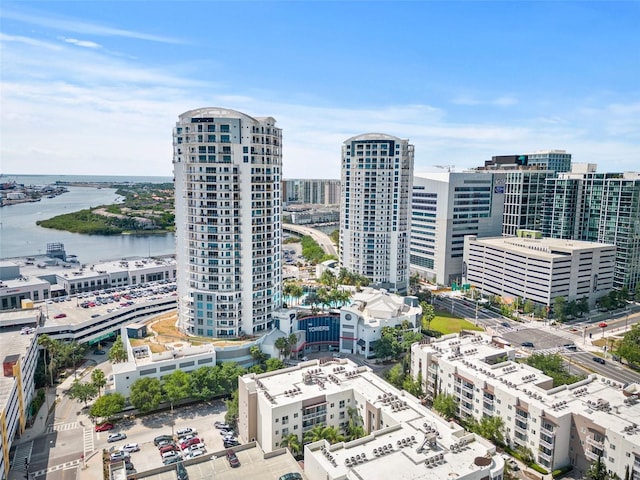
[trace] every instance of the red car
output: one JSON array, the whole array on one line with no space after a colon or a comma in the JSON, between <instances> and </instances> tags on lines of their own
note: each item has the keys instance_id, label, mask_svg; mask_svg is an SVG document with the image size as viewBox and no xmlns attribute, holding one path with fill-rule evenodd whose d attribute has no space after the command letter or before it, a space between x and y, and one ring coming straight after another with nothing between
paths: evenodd
<instances>
[{"instance_id":1,"label":"red car","mask_svg":"<svg viewBox=\"0 0 640 480\"><path fill-rule=\"evenodd\" d=\"M52 318L57 319L65 318L67 315L63 313L59 313Z\"/></svg>"},{"instance_id":2,"label":"red car","mask_svg":"<svg viewBox=\"0 0 640 480\"><path fill-rule=\"evenodd\" d=\"M110 423L102 423L104 424L96 425L95 430L97 432L101 432L108 431L114 429L114 425Z\"/></svg>"},{"instance_id":3,"label":"red car","mask_svg":"<svg viewBox=\"0 0 640 480\"><path fill-rule=\"evenodd\" d=\"M184 450L190 446L201 442L201 440L200 439L196 437L188 440L181 443L181 449Z\"/></svg>"}]
</instances>

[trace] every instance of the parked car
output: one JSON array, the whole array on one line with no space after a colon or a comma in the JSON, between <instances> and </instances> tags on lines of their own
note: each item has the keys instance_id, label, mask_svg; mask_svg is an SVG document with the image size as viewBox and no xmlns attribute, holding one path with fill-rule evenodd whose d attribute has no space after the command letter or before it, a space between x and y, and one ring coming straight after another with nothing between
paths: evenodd
<instances>
[{"instance_id":1,"label":"parked car","mask_svg":"<svg viewBox=\"0 0 640 480\"><path fill-rule=\"evenodd\" d=\"M58 314L57 314L52 318L57 319L66 318L67 315L64 313L60 313Z\"/></svg>"},{"instance_id":2,"label":"parked car","mask_svg":"<svg viewBox=\"0 0 640 480\"><path fill-rule=\"evenodd\" d=\"M112 462L123 461L130 458L130 454L127 452L122 451L118 451L110 454L110 459Z\"/></svg>"},{"instance_id":3,"label":"parked car","mask_svg":"<svg viewBox=\"0 0 640 480\"><path fill-rule=\"evenodd\" d=\"M180 443L181 442L184 442L192 439L196 437L196 435L194 434L188 434L179 438Z\"/></svg>"},{"instance_id":4,"label":"parked car","mask_svg":"<svg viewBox=\"0 0 640 480\"><path fill-rule=\"evenodd\" d=\"M164 439L160 441L159 441L156 446L160 449L160 448L172 445L176 445L174 441L171 439Z\"/></svg>"},{"instance_id":5,"label":"parked car","mask_svg":"<svg viewBox=\"0 0 640 480\"><path fill-rule=\"evenodd\" d=\"M197 432L195 429L188 427L187 428L179 429L176 433L178 437L183 437L192 434L196 434Z\"/></svg>"},{"instance_id":6,"label":"parked car","mask_svg":"<svg viewBox=\"0 0 640 480\"><path fill-rule=\"evenodd\" d=\"M103 350L97 349L93 351L93 354L96 355L104 355L107 353Z\"/></svg>"},{"instance_id":7,"label":"parked car","mask_svg":"<svg viewBox=\"0 0 640 480\"><path fill-rule=\"evenodd\" d=\"M154 438L154 443L157 447L161 442L172 442L173 440L173 436L169 435L161 435Z\"/></svg>"},{"instance_id":8,"label":"parked car","mask_svg":"<svg viewBox=\"0 0 640 480\"><path fill-rule=\"evenodd\" d=\"M502 455L502 456L506 464L514 471L518 471L519 467L516 461L511 457L505 454Z\"/></svg>"},{"instance_id":9,"label":"parked car","mask_svg":"<svg viewBox=\"0 0 640 480\"><path fill-rule=\"evenodd\" d=\"M607 363L605 361L604 359L600 357L595 356L591 358L593 359L592 360L603 365Z\"/></svg>"},{"instance_id":10,"label":"parked car","mask_svg":"<svg viewBox=\"0 0 640 480\"><path fill-rule=\"evenodd\" d=\"M303 478L301 474L297 472L290 472L280 476L278 480L302 480Z\"/></svg>"},{"instance_id":11,"label":"parked car","mask_svg":"<svg viewBox=\"0 0 640 480\"><path fill-rule=\"evenodd\" d=\"M204 443L199 442L188 447L188 452L192 452L200 450L205 450L206 447L205 447Z\"/></svg>"},{"instance_id":12,"label":"parked car","mask_svg":"<svg viewBox=\"0 0 640 480\"><path fill-rule=\"evenodd\" d=\"M120 432L118 433L109 434L107 440L110 443L125 439L127 438L126 434Z\"/></svg>"},{"instance_id":13,"label":"parked car","mask_svg":"<svg viewBox=\"0 0 640 480\"><path fill-rule=\"evenodd\" d=\"M505 321L501 323L502 326L508 328L510 327L510 324L507 322Z\"/></svg>"},{"instance_id":14,"label":"parked car","mask_svg":"<svg viewBox=\"0 0 640 480\"><path fill-rule=\"evenodd\" d=\"M185 459L190 459L198 457L204 455L204 451L202 450L194 450L196 451L189 452L185 457Z\"/></svg>"},{"instance_id":15,"label":"parked car","mask_svg":"<svg viewBox=\"0 0 640 480\"><path fill-rule=\"evenodd\" d=\"M181 449L184 450L189 447L195 444L200 443L201 443L201 440L198 438L197 437L181 442Z\"/></svg>"},{"instance_id":16,"label":"parked car","mask_svg":"<svg viewBox=\"0 0 640 480\"><path fill-rule=\"evenodd\" d=\"M161 455L167 452L174 451L179 451L179 447L175 444L173 443L169 443L169 444L159 447L159 452Z\"/></svg>"},{"instance_id":17,"label":"parked car","mask_svg":"<svg viewBox=\"0 0 640 480\"><path fill-rule=\"evenodd\" d=\"M120 451L127 452L136 452L140 450L139 444L137 443L129 443L120 447Z\"/></svg>"},{"instance_id":18,"label":"parked car","mask_svg":"<svg viewBox=\"0 0 640 480\"><path fill-rule=\"evenodd\" d=\"M95 431L98 432L102 432L106 431L111 430L114 428L114 425L110 423L105 423L97 425L96 424Z\"/></svg>"},{"instance_id":19,"label":"parked car","mask_svg":"<svg viewBox=\"0 0 640 480\"><path fill-rule=\"evenodd\" d=\"M214 427L218 429L230 430L233 428L224 422L217 421L214 423Z\"/></svg>"},{"instance_id":20,"label":"parked car","mask_svg":"<svg viewBox=\"0 0 640 480\"><path fill-rule=\"evenodd\" d=\"M180 455L177 451L173 451L173 450L161 454L162 459L165 460L174 457L180 457Z\"/></svg>"},{"instance_id":21,"label":"parked car","mask_svg":"<svg viewBox=\"0 0 640 480\"><path fill-rule=\"evenodd\" d=\"M224 448L228 448L235 447L240 445L240 443L238 440L234 439L226 441L228 440L223 441Z\"/></svg>"},{"instance_id":22,"label":"parked car","mask_svg":"<svg viewBox=\"0 0 640 480\"><path fill-rule=\"evenodd\" d=\"M163 462L164 465L168 465L180 462L182 461L182 458L178 455L176 456L174 456L164 459Z\"/></svg>"},{"instance_id":23,"label":"parked car","mask_svg":"<svg viewBox=\"0 0 640 480\"><path fill-rule=\"evenodd\" d=\"M534 344L532 342L526 341L524 342L522 342L521 345L523 347L534 348Z\"/></svg>"},{"instance_id":24,"label":"parked car","mask_svg":"<svg viewBox=\"0 0 640 480\"><path fill-rule=\"evenodd\" d=\"M234 436L236 435L233 429L223 429L220 431L220 435L223 436Z\"/></svg>"},{"instance_id":25,"label":"parked car","mask_svg":"<svg viewBox=\"0 0 640 480\"><path fill-rule=\"evenodd\" d=\"M231 467L234 468L240 467L240 462L235 453L233 450L227 450L227 451L226 455L228 460Z\"/></svg>"}]
</instances>

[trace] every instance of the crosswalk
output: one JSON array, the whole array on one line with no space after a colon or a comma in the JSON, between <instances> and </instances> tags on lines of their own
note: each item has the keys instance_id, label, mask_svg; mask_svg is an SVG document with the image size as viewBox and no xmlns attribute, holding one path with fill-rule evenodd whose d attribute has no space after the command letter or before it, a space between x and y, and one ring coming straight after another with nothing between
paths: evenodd
<instances>
[{"instance_id":1,"label":"crosswalk","mask_svg":"<svg viewBox=\"0 0 640 480\"><path fill-rule=\"evenodd\" d=\"M68 470L76 468L81 464L81 460L77 459L79 460L75 460L61 464L50 467L49 468L33 472L30 472L33 477L37 477L44 476L48 475L50 473L61 470Z\"/></svg>"},{"instance_id":2,"label":"crosswalk","mask_svg":"<svg viewBox=\"0 0 640 480\"><path fill-rule=\"evenodd\" d=\"M94 448L94 434L93 429L89 428L85 428L83 434L83 448L84 458L88 458L91 453L93 452Z\"/></svg>"},{"instance_id":3,"label":"crosswalk","mask_svg":"<svg viewBox=\"0 0 640 480\"><path fill-rule=\"evenodd\" d=\"M25 458L29 462L31 457L33 446L33 441L29 441L18 445L16 447L11 465L11 469L16 472L25 473L26 471Z\"/></svg>"},{"instance_id":4,"label":"crosswalk","mask_svg":"<svg viewBox=\"0 0 640 480\"><path fill-rule=\"evenodd\" d=\"M71 422L67 423L61 423L50 425L47 428L47 432L45 433L49 434L55 432L65 431L80 428L80 426L78 422Z\"/></svg>"}]
</instances>

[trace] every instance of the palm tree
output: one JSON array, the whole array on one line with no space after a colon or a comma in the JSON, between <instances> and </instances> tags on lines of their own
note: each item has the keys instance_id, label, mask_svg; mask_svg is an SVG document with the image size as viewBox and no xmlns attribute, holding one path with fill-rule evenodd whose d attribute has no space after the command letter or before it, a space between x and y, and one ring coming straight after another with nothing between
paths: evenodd
<instances>
[{"instance_id":1,"label":"palm tree","mask_svg":"<svg viewBox=\"0 0 640 480\"><path fill-rule=\"evenodd\" d=\"M333 426L326 426L322 432L323 438L332 444L344 441L345 439L344 435L340 434L337 429Z\"/></svg>"},{"instance_id":2,"label":"palm tree","mask_svg":"<svg viewBox=\"0 0 640 480\"><path fill-rule=\"evenodd\" d=\"M323 433L325 426L321 424L317 424L311 429L304 433L303 439L305 443L313 443L320 440L324 439Z\"/></svg>"},{"instance_id":3,"label":"palm tree","mask_svg":"<svg viewBox=\"0 0 640 480\"><path fill-rule=\"evenodd\" d=\"M286 351L288 345L288 341L287 337L280 337L275 340L274 345L278 350L280 355L278 356L283 357Z\"/></svg>"},{"instance_id":4,"label":"palm tree","mask_svg":"<svg viewBox=\"0 0 640 480\"><path fill-rule=\"evenodd\" d=\"M347 424L345 428L347 435L348 440L352 440L363 437L366 433L362 424L363 422L362 417L358 414L358 410L353 407L347 407L347 414L349 419Z\"/></svg>"},{"instance_id":5,"label":"palm tree","mask_svg":"<svg viewBox=\"0 0 640 480\"><path fill-rule=\"evenodd\" d=\"M287 349L288 355L290 358L293 351L293 350L297 345L298 339L296 334L292 333L287 339Z\"/></svg>"},{"instance_id":6,"label":"palm tree","mask_svg":"<svg viewBox=\"0 0 640 480\"><path fill-rule=\"evenodd\" d=\"M295 457L300 454L302 450L302 446L299 438L296 434L292 433L284 435L280 443L280 447L289 448L291 454Z\"/></svg>"},{"instance_id":7,"label":"palm tree","mask_svg":"<svg viewBox=\"0 0 640 480\"><path fill-rule=\"evenodd\" d=\"M49 368L50 378L50 386L53 385L53 370L51 365L47 366L47 356L49 356L49 363L51 363L51 353L55 348L57 342L50 337L46 334L43 334L38 337L38 345L44 349L44 353L45 373L48 367Z\"/></svg>"},{"instance_id":8,"label":"palm tree","mask_svg":"<svg viewBox=\"0 0 640 480\"><path fill-rule=\"evenodd\" d=\"M101 369L97 368L92 371L91 376L91 381L94 386L98 389L98 396L100 396L101 389L107 384L105 373Z\"/></svg>"}]
</instances>

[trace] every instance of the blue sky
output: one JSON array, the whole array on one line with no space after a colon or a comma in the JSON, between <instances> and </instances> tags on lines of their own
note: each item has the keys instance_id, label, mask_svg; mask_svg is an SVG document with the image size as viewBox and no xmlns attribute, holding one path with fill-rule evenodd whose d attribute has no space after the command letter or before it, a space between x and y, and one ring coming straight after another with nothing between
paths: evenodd
<instances>
[{"instance_id":1,"label":"blue sky","mask_svg":"<svg viewBox=\"0 0 640 480\"><path fill-rule=\"evenodd\" d=\"M640 2L411 1L407 2L249 1L111 1L37 2L4 0L0 9L1 87L0 171L4 173L172 175L171 130L181 112L204 106L232 108L253 116L273 116L283 130L284 176L288 178L339 178L340 146L348 137L375 131L409 139L415 146L415 172L436 171L435 165L454 165L456 170L477 166L494 155L562 149L572 152L574 161L597 163L599 171L640 170Z\"/></svg>"}]
</instances>

